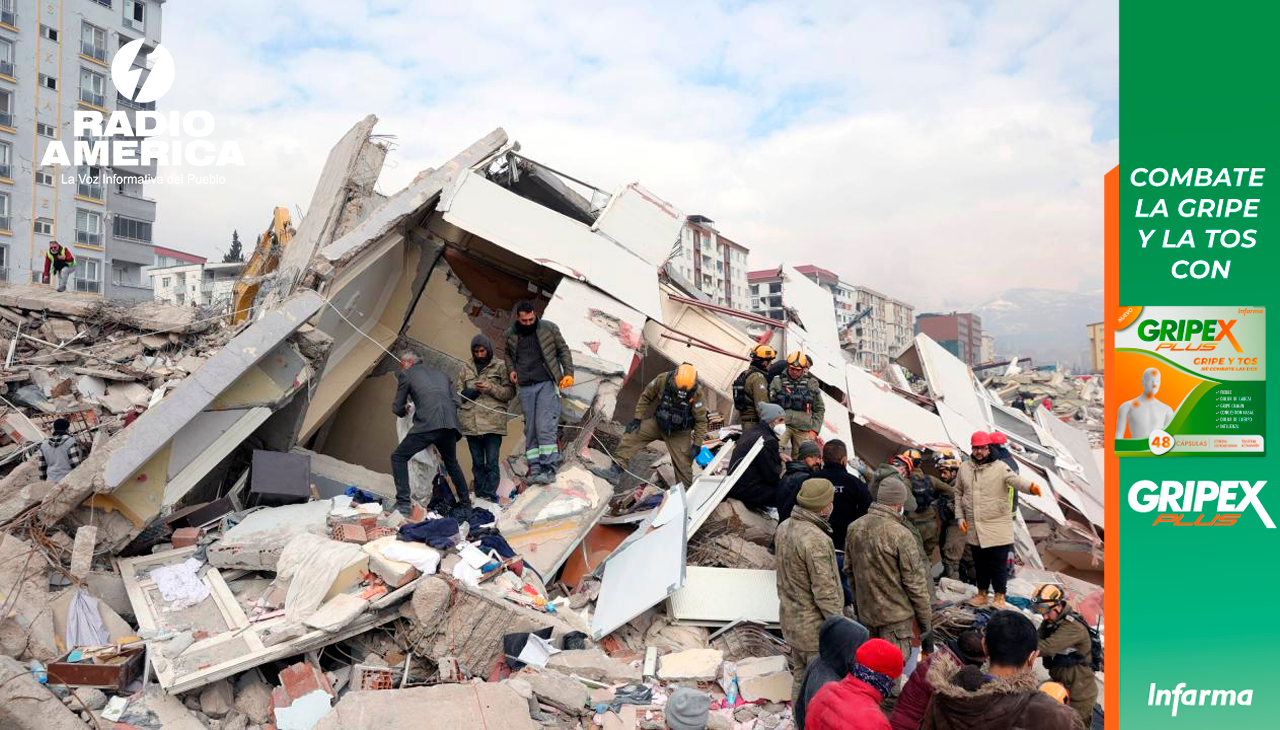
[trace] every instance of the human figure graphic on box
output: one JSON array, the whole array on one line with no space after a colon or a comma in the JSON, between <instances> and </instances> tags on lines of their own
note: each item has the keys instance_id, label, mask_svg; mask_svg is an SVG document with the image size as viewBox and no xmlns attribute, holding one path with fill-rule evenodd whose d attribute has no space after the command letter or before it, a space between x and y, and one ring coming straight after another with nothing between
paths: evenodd
<instances>
[{"instance_id":1,"label":"human figure graphic on box","mask_svg":"<svg viewBox=\"0 0 1280 730\"><path fill-rule=\"evenodd\" d=\"M1142 377L1143 393L1139 398L1123 401L1118 410L1116 440L1125 438L1126 426L1134 439L1146 439L1155 431L1165 429L1173 420L1173 409L1156 398L1161 384L1161 374L1157 368L1151 367L1144 370Z\"/></svg>"}]
</instances>

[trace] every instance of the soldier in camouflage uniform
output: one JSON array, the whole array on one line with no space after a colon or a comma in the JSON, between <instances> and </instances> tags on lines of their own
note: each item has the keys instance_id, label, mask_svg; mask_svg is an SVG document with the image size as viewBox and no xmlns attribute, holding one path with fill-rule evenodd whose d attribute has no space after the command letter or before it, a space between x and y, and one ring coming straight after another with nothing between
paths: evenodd
<instances>
[{"instance_id":1,"label":"soldier in camouflage uniform","mask_svg":"<svg viewBox=\"0 0 1280 730\"><path fill-rule=\"evenodd\" d=\"M1097 701L1097 682L1092 666L1092 639L1084 620L1071 609L1061 588L1050 583L1039 587L1033 597L1032 610L1045 617L1039 629L1038 650L1049 676L1066 687L1070 697L1070 705L1081 717L1087 727L1091 725L1093 709Z\"/></svg>"},{"instance_id":2,"label":"soldier in camouflage uniform","mask_svg":"<svg viewBox=\"0 0 1280 730\"><path fill-rule=\"evenodd\" d=\"M807 664L818 653L820 628L826 619L842 615L844 599L828 520L833 508L834 486L828 479L812 478L802 485L790 517L779 525L775 536L776 584L780 607L780 621L783 637L791 648L794 667L792 693L793 702L797 700Z\"/></svg>"},{"instance_id":3,"label":"soldier in camouflage uniform","mask_svg":"<svg viewBox=\"0 0 1280 730\"><path fill-rule=\"evenodd\" d=\"M949 500L954 498L955 491L951 485L927 473L917 466L910 472L909 481L913 499L916 504L916 509L907 511L906 515L919 534L926 557L930 563L935 549L939 546L940 535L938 503L940 498Z\"/></svg>"},{"instance_id":4,"label":"soldier in camouflage uniform","mask_svg":"<svg viewBox=\"0 0 1280 730\"><path fill-rule=\"evenodd\" d=\"M959 468L959 461L949 452L940 457L937 464L941 477L940 481L946 484L949 491L944 493L944 497L939 503L939 516L942 534L940 538L944 577L958 579L967 541L964 533L959 529L958 508L960 496L956 489L955 478Z\"/></svg>"},{"instance_id":5,"label":"soldier in camouflage uniform","mask_svg":"<svg viewBox=\"0 0 1280 730\"><path fill-rule=\"evenodd\" d=\"M853 589L858 619L869 631L872 637L885 639L899 647L905 659L910 656L913 619L919 626L923 652L933 653L932 618L928 570L918 543L902 513L902 508L909 495L909 489L900 478L893 476L881 480L876 500L866 515L851 525L846 536L844 570Z\"/></svg>"}]
</instances>

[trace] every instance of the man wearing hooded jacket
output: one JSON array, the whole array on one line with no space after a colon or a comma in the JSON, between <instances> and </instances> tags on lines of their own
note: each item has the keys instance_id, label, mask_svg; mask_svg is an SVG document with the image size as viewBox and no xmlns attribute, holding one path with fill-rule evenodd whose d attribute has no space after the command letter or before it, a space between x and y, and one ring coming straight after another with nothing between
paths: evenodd
<instances>
[{"instance_id":1,"label":"man wearing hooded jacket","mask_svg":"<svg viewBox=\"0 0 1280 730\"><path fill-rule=\"evenodd\" d=\"M502 439L507 429L506 412L515 392L514 387L509 381L508 369L504 361L494 357L492 345L488 338L481 334L474 337L471 343L471 360L465 363L457 377L455 387L461 397L458 415L462 433L466 437L472 458L473 488L477 497L496 502L499 479L499 454Z\"/></svg>"},{"instance_id":2,"label":"man wearing hooded jacket","mask_svg":"<svg viewBox=\"0 0 1280 730\"><path fill-rule=\"evenodd\" d=\"M1005 463L996 459L991 451L990 433L978 431L971 435L971 459L961 464L957 477L961 511L960 530L965 534L973 551L978 595L968 602L975 606L986 606L988 588L994 588L994 606L998 609L1006 609L1005 592L1008 578L1006 562L1014 540L1012 506L1015 490L1038 496L1041 490L1027 478L1013 473Z\"/></svg>"}]
</instances>

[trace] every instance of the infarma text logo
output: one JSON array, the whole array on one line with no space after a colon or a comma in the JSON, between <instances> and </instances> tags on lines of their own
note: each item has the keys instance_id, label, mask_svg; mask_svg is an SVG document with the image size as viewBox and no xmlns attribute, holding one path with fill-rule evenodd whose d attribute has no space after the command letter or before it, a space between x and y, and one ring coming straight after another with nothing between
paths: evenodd
<instances>
[{"instance_id":1,"label":"infarma text logo","mask_svg":"<svg viewBox=\"0 0 1280 730\"><path fill-rule=\"evenodd\" d=\"M1153 525L1198 526L1234 526L1249 509L1254 510L1267 529L1275 529L1275 525L1259 498L1259 494L1266 484L1265 480L1254 483L1247 481L1224 481L1220 483L1209 481L1163 481L1158 484L1148 479L1133 483L1129 490L1128 501L1130 508L1141 513L1158 512Z\"/></svg>"},{"instance_id":2,"label":"infarma text logo","mask_svg":"<svg viewBox=\"0 0 1280 730\"><path fill-rule=\"evenodd\" d=\"M1157 689L1156 683L1150 683L1148 706L1166 706L1171 708L1173 717L1177 717L1179 708L1192 707L1251 706L1253 697L1253 689L1235 690L1199 690L1187 688L1185 683L1179 683L1172 689Z\"/></svg>"},{"instance_id":3,"label":"infarma text logo","mask_svg":"<svg viewBox=\"0 0 1280 730\"><path fill-rule=\"evenodd\" d=\"M205 166L245 165L238 143L231 141L217 143L207 138L214 132L214 116L207 111L171 112L164 113L143 109L130 112L118 110L105 114L105 108L93 109L77 109L73 115L74 142L69 152L62 139L48 143L40 162L41 166L56 165L81 167L120 165L149 166L153 164ZM119 94L135 108L154 102L171 89L176 73L172 55L158 43L148 56L149 71L135 63L142 46L142 40L134 40L121 47L111 61L111 79ZM95 101L105 103L103 98L84 101L91 108Z\"/></svg>"}]
</instances>

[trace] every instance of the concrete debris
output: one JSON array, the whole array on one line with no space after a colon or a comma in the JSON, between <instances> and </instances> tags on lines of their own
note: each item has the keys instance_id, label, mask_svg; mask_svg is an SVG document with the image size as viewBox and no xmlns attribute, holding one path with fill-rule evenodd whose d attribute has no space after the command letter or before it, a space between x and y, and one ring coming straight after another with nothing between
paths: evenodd
<instances>
[{"instance_id":1,"label":"concrete debris","mask_svg":"<svg viewBox=\"0 0 1280 730\"><path fill-rule=\"evenodd\" d=\"M1025 367L972 370L927 336L919 335L883 379L841 359L827 298L816 285L792 292L781 323L755 317L752 335L666 261L685 215L636 183L606 195L526 158L499 128L389 197L375 191L387 146L370 115L351 128L330 153L299 227L278 207L234 293L235 315L156 304L125 306L92 295L0 283L0 651L0 727L82 728L88 722L184 730L394 730L398 728L658 728L676 683L712 693L711 727L790 728L790 650L778 629L776 512L728 498L758 463L760 447L728 469L741 426L733 422L733 383L757 341L811 353L827 413L818 438L846 442L851 471L874 467L906 447L924 450L927 473L944 450L964 458L972 430L1001 431L1042 495L1020 497L1010 601L1023 600L1041 582L1056 582L1095 623L1102 609L1103 484L1092 450L1101 442L1103 378ZM393 353L411 350L452 381L462 374L478 334L502 352L516 301L528 297L560 328L572 355L575 382L561 390L556 444L525 446L519 397L484 418L502 438L489 495L443 469L441 454L429 447L409 462L410 506L398 511L390 455L415 422L388 414L398 383ZM696 365L710 422L690 485L678 485L676 465L689 444L650 443L620 477L613 460L647 380L683 361ZM935 633L950 639L978 620L965 567L936 584ZM75 689L41 685L39 663L74 661L120 665L119 682ZM44 441L78 448L80 462L63 475L44 468L37 452ZM556 650L542 666L518 648L534 634ZM537 468L550 450L560 462L547 472ZM473 457L459 448L466 478ZM809 282L787 263L788 280Z\"/></svg>"}]
</instances>

